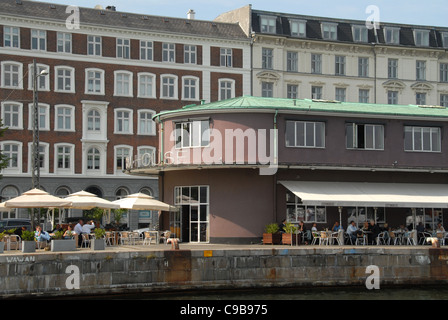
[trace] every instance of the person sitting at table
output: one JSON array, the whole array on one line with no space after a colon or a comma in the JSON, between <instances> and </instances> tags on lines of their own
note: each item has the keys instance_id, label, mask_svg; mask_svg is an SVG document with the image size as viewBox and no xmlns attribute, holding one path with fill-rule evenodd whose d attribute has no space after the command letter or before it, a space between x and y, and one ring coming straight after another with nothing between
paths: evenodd
<instances>
[{"instance_id":1,"label":"person sitting at table","mask_svg":"<svg viewBox=\"0 0 448 320\"><path fill-rule=\"evenodd\" d=\"M278 225L279 229L280 234L281 233L285 233L285 232L284 228L286 223L286 219L283 219L281 224Z\"/></svg>"},{"instance_id":2,"label":"person sitting at table","mask_svg":"<svg viewBox=\"0 0 448 320\"><path fill-rule=\"evenodd\" d=\"M363 227L360 229L364 231L369 231L370 227L369 223L367 221L363 223Z\"/></svg>"},{"instance_id":3,"label":"person sitting at table","mask_svg":"<svg viewBox=\"0 0 448 320\"><path fill-rule=\"evenodd\" d=\"M65 232L64 231L63 238L66 239L72 239L75 235L76 234L73 230L72 226L70 224Z\"/></svg>"},{"instance_id":4,"label":"person sitting at table","mask_svg":"<svg viewBox=\"0 0 448 320\"><path fill-rule=\"evenodd\" d=\"M42 231L42 230L41 226L36 226L35 237L38 242L40 242L49 241L51 237L50 236L47 231Z\"/></svg>"},{"instance_id":5,"label":"person sitting at table","mask_svg":"<svg viewBox=\"0 0 448 320\"><path fill-rule=\"evenodd\" d=\"M92 220L88 222L82 226L82 233L89 234L91 233L91 230L95 228L95 224L94 224L93 220Z\"/></svg>"},{"instance_id":6,"label":"person sitting at table","mask_svg":"<svg viewBox=\"0 0 448 320\"><path fill-rule=\"evenodd\" d=\"M342 227L337 220L336 222L335 220L334 226L333 224L332 231L334 232L338 232L341 228L342 230Z\"/></svg>"},{"instance_id":7,"label":"person sitting at table","mask_svg":"<svg viewBox=\"0 0 448 320\"><path fill-rule=\"evenodd\" d=\"M445 230L441 223L438 223L437 225L436 232L439 233L444 233L445 231Z\"/></svg>"},{"instance_id":8,"label":"person sitting at table","mask_svg":"<svg viewBox=\"0 0 448 320\"><path fill-rule=\"evenodd\" d=\"M347 233L350 238L353 244L354 242L355 244L357 237L357 233L358 235L359 230L354 221L351 221L347 229Z\"/></svg>"},{"instance_id":9,"label":"person sitting at table","mask_svg":"<svg viewBox=\"0 0 448 320\"><path fill-rule=\"evenodd\" d=\"M381 232L381 230L377 224L376 225L374 220L370 220L370 224L369 229L370 233L368 233L368 243L371 244L375 244L376 239Z\"/></svg>"}]
</instances>

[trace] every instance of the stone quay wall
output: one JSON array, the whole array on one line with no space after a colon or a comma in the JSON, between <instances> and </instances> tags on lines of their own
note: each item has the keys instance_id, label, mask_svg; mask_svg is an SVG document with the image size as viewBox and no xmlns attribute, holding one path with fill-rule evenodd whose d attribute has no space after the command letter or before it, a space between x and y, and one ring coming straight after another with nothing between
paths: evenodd
<instances>
[{"instance_id":1,"label":"stone quay wall","mask_svg":"<svg viewBox=\"0 0 448 320\"><path fill-rule=\"evenodd\" d=\"M320 286L365 286L370 274L368 266L378 266L380 285L444 285L448 283L448 249L425 247L388 248L380 247L319 247L303 249L299 247L264 247L259 249L179 250L147 250L124 252L110 250L57 253L11 254L6 253L0 254L0 298L22 298L78 295L82 296L150 292L215 289L238 289L280 287Z\"/></svg>"}]
</instances>

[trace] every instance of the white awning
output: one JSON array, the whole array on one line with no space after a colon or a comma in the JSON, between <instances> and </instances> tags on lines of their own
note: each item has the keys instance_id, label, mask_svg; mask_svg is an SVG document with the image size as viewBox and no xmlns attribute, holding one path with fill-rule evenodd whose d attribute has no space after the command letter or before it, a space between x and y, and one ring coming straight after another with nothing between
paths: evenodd
<instances>
[{"instance_id":1,"label":"white awning","mask_svg":"<svg viewBox=\"0 0 448 320\"><path fill-rule=\"evenodd\" d=\"M320 182L298 181L278 181L285 187L302 200L303 205L347 207L361 206L370 207L390 207L413 208L448 208L448 184L385 183L342 182Z\"/></svg>"}]
</instances>

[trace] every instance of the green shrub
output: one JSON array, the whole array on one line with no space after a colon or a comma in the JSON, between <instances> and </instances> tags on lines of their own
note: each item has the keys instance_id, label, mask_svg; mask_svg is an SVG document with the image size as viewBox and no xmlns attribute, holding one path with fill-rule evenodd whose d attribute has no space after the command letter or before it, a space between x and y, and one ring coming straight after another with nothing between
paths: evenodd
<instances>
[{"instance_id":1,"label":"green shrub","mask_svg":"<svg viewBox=\"0 0 448 320\"><path fill-rule=\"evenodd\" d=\"M96 239L100 239L104 237L105 235L105 230L100 228L96 228L94 231L95 237Z\"/></svg>"},{"instance_id":2,"label":"green shrub","mask_svg":"<svg viewBox=\"0 0 448 320\"><path fill-rule=\"evenodd\" d=\"M35 235L34 237L34 233L33 231L29 231L25 230L26 231L22 231L22 233L21 237L23 241L34 241Z\"/></svg>"},{"instance_id":3,"label":"green shrub","mask_svg":"<svg viewBox=\"0 0 448 320\"><path fill-rule=\"evenodd\" d=\"M278 232L279 231L279 227L278 224L274 223L266 225L265 229L265 233L271 233L273 234Z\"/></svg>"}]
</instances>

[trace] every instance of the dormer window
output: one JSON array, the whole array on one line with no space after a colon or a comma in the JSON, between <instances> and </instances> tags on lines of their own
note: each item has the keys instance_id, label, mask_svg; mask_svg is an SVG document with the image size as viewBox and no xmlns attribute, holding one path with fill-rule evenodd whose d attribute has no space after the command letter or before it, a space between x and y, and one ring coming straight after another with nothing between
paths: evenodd
<instances>
[{"instance_id":1,"label":"dormer window","mask_svg":"<svg viewBox=\"0 0 448 320\"><path fill-rule=\"evenodd\" d=\"M306 37L306 21L298 20L291 20L290 23L291 32L291 36L300 37Z\"/></svg>"},{"instance_id":2,"label":"dormer window","mask_svg":"<svg viewBox=\"0 0 448 320\"><path fill-rule=\"evenodd\" d=\"M442 39L442 43L444 48L448 48L448 32L443 32L441 33Z\"/></svg>"},{"instance_id":3,"label":"dormer window","mask_svg":"<svg viewBox=\"0 0 448 320\"><path fill-rule=\"evenodd\" d=\"M416 46L425 47L429 47L429 30L414 30L415 44Z\"/></svg>"},{"instance_id":4,"label":"dormer window","mask_svg":"<svg viewBox=\"0 0 448 320\"><path fill-rule=\"evenodd\" d=\"M353 26L353 40L356 42L362 42L367 43L368 41L368 29L364 26Z\"/></svg>"},{"instance_id":5,"label":"dormer window","mask_svg":"<svg viewBox=\"0 0 448 320\"><path fill-rule=\"evenodd\" d=\"M322 23L322 35L324 40L337 40L337 24L331 23Z\"/></svg>"},{"instance_id":6,"label":"dormer window","mask_svg":"<svg viewBox=\"0 0 448 320\"><path fill-rule=\"evenodd\" d=\"M276 33L276 18L274 17L262 16L261 19L261 32L264 33Z\"/></svg>"},{"instance_id":7,"label":"dormer window","mask_svg":"<svg viewBox=\"0 0 448 320\"><path fill-rule=\"evenodd\" d=\"M400 44L400 29L398 28L387 27L384 29L384 33L385 39L386 44Z\"/></svg>"}]
</instances>

